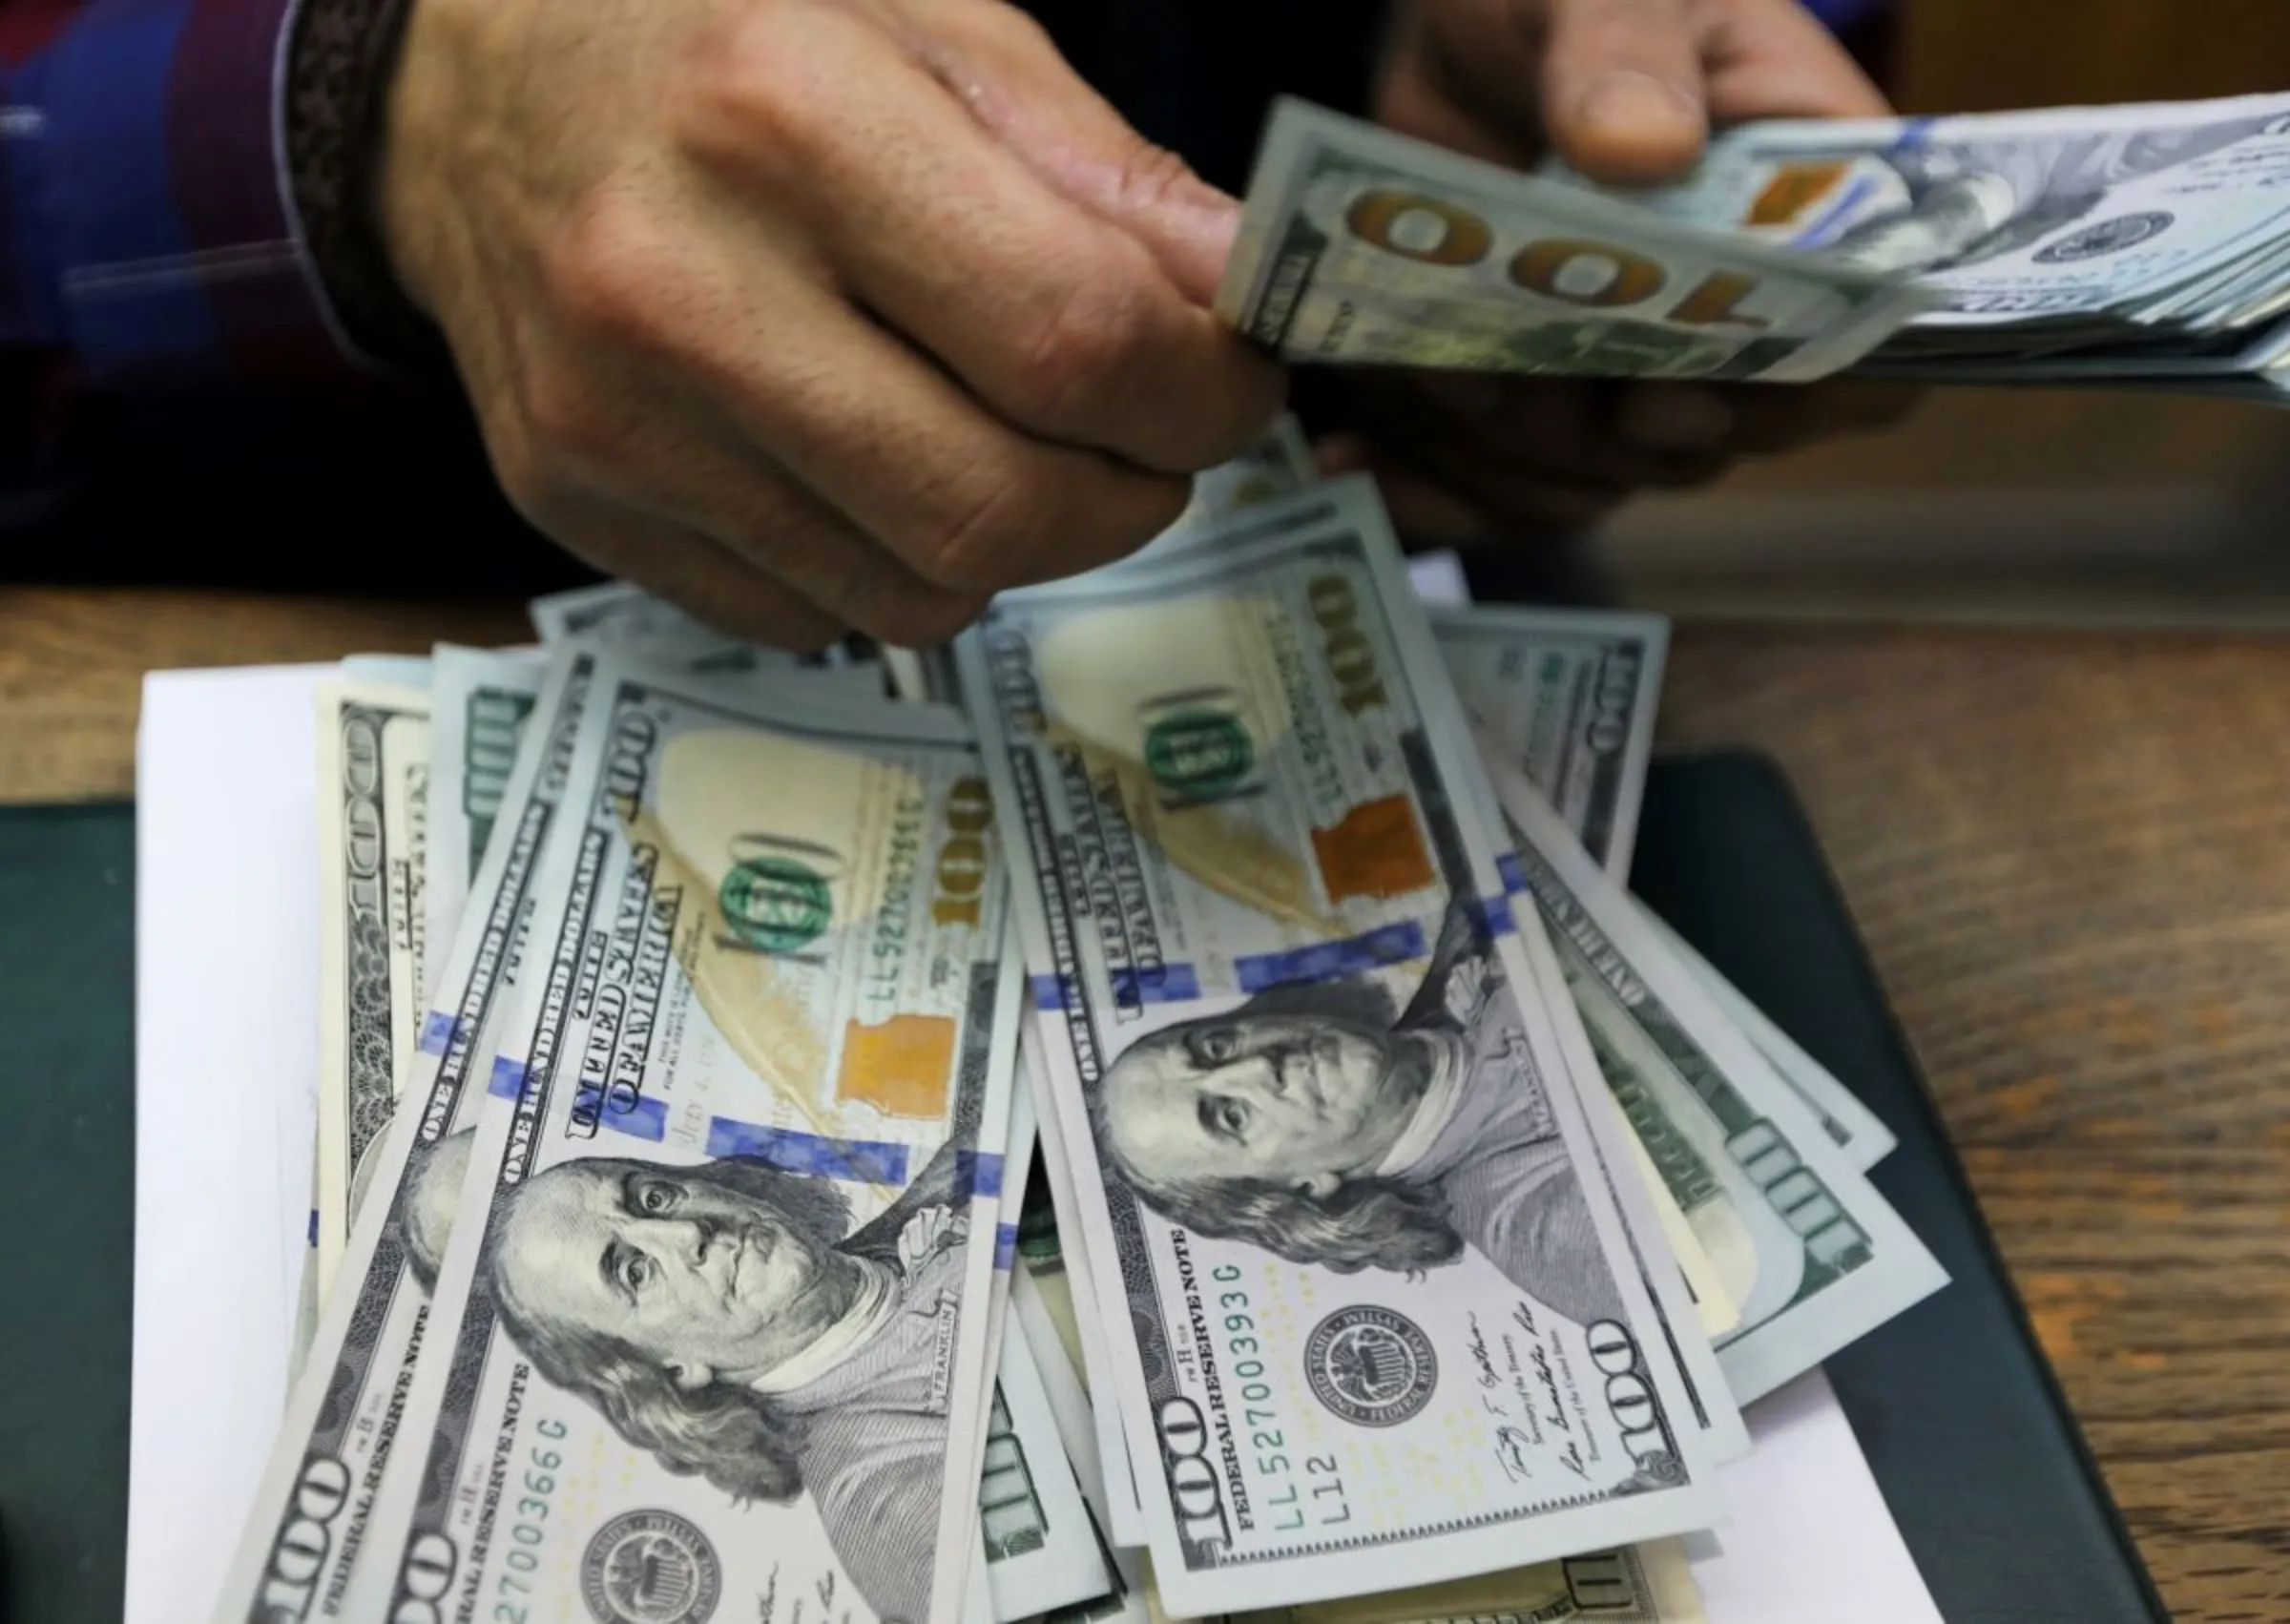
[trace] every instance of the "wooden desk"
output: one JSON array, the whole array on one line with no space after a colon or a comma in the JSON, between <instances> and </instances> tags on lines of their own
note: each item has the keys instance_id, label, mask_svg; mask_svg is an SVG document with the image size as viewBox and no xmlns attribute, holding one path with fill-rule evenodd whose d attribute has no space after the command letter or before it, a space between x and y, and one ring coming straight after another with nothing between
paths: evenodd
<instances>
[{"instance_id":1,"label":"wooden desk","mask_svg":"<svg viewBox=\"0 0 2290 1624\"><path fill-rule=\"evenodd\" d=\"M2290 1615L2290 1085L2281 1057L2290 1037L2290 643L2148 636L1683 628L1664 701L1667 738L1765 747L1794 777L1957 1139L2045 1343L2175 1615L2217 1624L2275 1624ZM504 643L531 635L517 607L357 604L183 594L0 593L0 799L33 801L130 793L139 674L148 667L326 659L349 651L420 651L435 637Z\"/></svg>"}]
</instances>

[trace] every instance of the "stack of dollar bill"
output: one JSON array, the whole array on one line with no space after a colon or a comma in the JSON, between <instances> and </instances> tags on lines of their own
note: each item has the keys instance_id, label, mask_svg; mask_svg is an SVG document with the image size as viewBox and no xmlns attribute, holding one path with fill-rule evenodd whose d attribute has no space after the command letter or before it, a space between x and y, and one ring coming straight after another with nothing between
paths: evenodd
<instances>
[{"instance_id":1,"label":"stack of dollar bill","mask_svg":"<svg viewBox=\"0 0 2290 1624\"><path fill-rule=\"evenodd\" d=\"M323 1091L302 1364L216 1619L978 1624L1244 1614L1343 1624L1490 1615L1681 1623L1704 1616L1680 1538L1725 1517L1718 1468L1749 1447L1740 1409L1943 1284L1942 1271L1863 1176L1891 1142L1872 1116L1632 898L1625 884L1663 665L1665 627L1643 615L1420 608L1370 484L1317 481L1293 426L1213 477L1182 525L1125 565L1000 599L947 657L807 661L734 644L629 587L539 603L539 648L352 660L320 697Z\"/></svg>"},{"instance_id":2,"label":"stack of dollar bill","mask_svg":"<svg viewBox=\"0 0 2290 1624\"><path fill-rule=\"evenodd\" d=\"M2290 383L2290 94L1933 118L1763 121L1722 132L1689 176L1653 192L1596 192L1565 172L1509 173L1296 101L1276 107L1248 193L1241 239L1219 291L1219 308L1241 331L1297 360L1590 375L1803 381L1842 370L1926 381L2162 387L2282 399Z\"/></svg>"}]
</instances>

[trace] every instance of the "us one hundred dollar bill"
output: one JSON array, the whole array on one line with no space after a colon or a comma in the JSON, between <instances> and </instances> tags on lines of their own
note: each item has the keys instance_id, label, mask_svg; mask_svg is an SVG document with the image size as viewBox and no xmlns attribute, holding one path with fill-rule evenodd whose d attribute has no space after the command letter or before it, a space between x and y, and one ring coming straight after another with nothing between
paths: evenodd
<instances>
[{"instance_id":1,"label":"us one hundred dollar bill","mask_svg":"<svg viewBox=\"0 0 2290 1624\"><path fill-rule=\"evenodd\" d=\"M883 671L875 661L854 659L841 645L811 656L767 648L730 636L629 582L615 581L540 597L529 605L531 621L547 645L575 638L656 667L730 677L751 676L768 679L776 674L800 671L833 672L844 697L878 698L885 693Z\"/></svg>"},{"instance_id":2,"label":"us one hundred dollar bill","mask_svg":"<svg viewBox=\"0 0 2290 1624\"><path fill-rule=\"evenodd\" d=\"M989 1430L978 1497L989 1599L996 1624L1011 1624L1091 1601L1112 1588L1101 1537L1081 1497L1078 1480L1041 1370L1024 1336L1010 1326L1021 1211L1028 1196L1037 1135L1034 1108L1021 1064L1011 1093L1010 1146L999 1215L988 1343L1000 1354L988 1402Z\"/></svg>"},{"instance_id":3,"label":"us one hundred dollar bill","mask_svg":"<svg viewBox=\"0 0 2290 1624\"><path fill-rule=\"evenodd\" d=\"M1946 1284L1939 1263L1841 1152L1759 1052L1722 1017L1523 776L1501 760L1488 739L1488 770L1516 843L1508 883L1541 912L1607 1081L1740 1309L1740 1324L1718 1343L1718 1358L1737 1399L1746 1405Z\"/></svg>"},{"instance_id":4,"label":"us one hundred dollar bill","mask_svg":"<svg viewBox=\"0 0 2290 1624\"><path fill-rule=\"evenodd\" d=\"M378 1548L352 1594L392 1619L479 1602L542 1618L638 1616L771 1612L775 1596L835 1615L943 1624L961 1617L976 1543L990 1282L1021 985L1004 957L1002 874L976 751L959 716L939 708L832 702L800 687L780 695L606 662L594 677L543 888L569 899L555 928L531 940L520 1013L477 1129L424 1359L405 1402L406 1441L373 1517Z\"/></svg>"},{"instance_id":5,"label":"us one hundred dollar bill","mask_svg":"<svg viewBox=\"0 0 2290 1624\"><path fill-rule=\"evenodd\" d=\"M1936 353L1964 346L1957 334L2043 323L2056 328L2096 317L2221 325L2244 304L2280 299L2277 250L2290 212L2281 188L2290 176L2290 95L2274 94L2206 101L1877 120L1776 120L1743 125L1719 136L1686 180L1633 196L1668 220L1731 231L1874 272L1913 275L1942 297L1899 347Z\"/></svg>"},{"instance_id":6,"label":"us one hundred dollar bill","mask_svg":"<svg viewBox=\"0 0 2290 1624\"><path fill-rule=\"evenodd\" d=\"M1013 1279L1013 1333L1026 1339L1088 1515L1108 1577L1103 1593L1050 1615L1059 1624L1105 1624L1114 1618L1143 1624L1146 1614L1142 1564L1138 1551L1114 1545L1111 1536L1111 1500L1107 1490L1104 1460L1096 1447L1094 1412L1071 1341L1072 1303L1058 1305L1054 1288L1030 1264L1022 1266ZM1127 1472L1126 1455L1117 1464ZM1054 1231L1048 1239L1054 1250Z\"/></svg>"},{"instance_id":7,"label":"us one hundred dollar bill","mask_svg":"<svg viewBox=\"0 0 2290 1624\"><path fill-rule=\"evenodd\" d=\"M1005 1327L989 1418L989 1431L978 1502L994 1616L1003 1624L1051 1613L1108 1594L1114 1587L1092 1514L1086 1505L1042 1373L1028 1338L1013 1321Z\"/></svg>"},{"instance_id":8,"label":"us one hundred dollar bill","mask_svg":"<svg viewBox=\"0 0 2290 1624\"><path fill-rule=\"evenodd\" d=\"M1251 506L1287 495L1317 479L1318 473L1312 450L1297 417L1284 412L1256 444L1236 458L1195 475L1193 498L1176 526L1214 521Z\"/></svg>"},{"instance_id":9,"label":"us one hundred dollar bill","mask_svg":"<svg viewBox=\"0 0 2290 1624\"><path fill-rule=\"evenodd\" d=\"M474 1124L507 1020L513 968L533 913L549 904L534 886L540 859L564 804L565 774L594 656L569 650L539 718L537 744L523 755L510 787L503 836L491 843L472 892L473 906L446 958L439 991L422 1024L407 1089L376 1155L375 1168L285 1412L213 1617L273 1624L339 1613L370 1532L375 1500L396 1447L406 1392L421 1354L435 1270L450 1228L459 1171L453 1135Z\"/></svg>"},{"instance_id":10,"label":"us one hundred dollar bill","mask_svg":"<svg viewBox=\"0 0 2290 1624\"><path fill-rule=\"evenodd\" d=\"M1711 1466L1608 1185L1549 1028L1549 1010L1499 905L1492 846L1454 729L1429 726L1421 685L1446 684L1388 539L1349 521L1344 495L1373 504L1363 481L1254 510L1259 540L1002 598L958 648L1005 819L1033 997L1049 1042L1045 1087L1070 1151L1094 1280L1125 1300L1101 1304L1118 1405L1161 1592L1175 1613L1293 1603L1378 1588L1403 1548L1412 1575L1444 1578L1708 1525L1717 1509Z\"/></svg>"},{"instance_id":11,"label":"us one hundred dollar bill","mask_svg":"<svg viewBox=\"0 0 2290 1624\"><path fill-rule=\"evenodd\" d=\"M1430 619L1441 656L1467 708L1559 812L1598 863L1619 880L1627 877L1646 781L1668 646L1668 621L1651 614L1500 605L1431 612Z\"/></svg>"},{"instance_id":12,"label":"us one hundred dollar bill","mask_svg":"<svg viewBox=\"0 0 2290 1624\"><path fill-rule=\"evenodd\" d=\"M1598 1147L1595 1161L1633 1227L1659 1231L1677 1268L1659 1267L1651 1248L1635 1257L1687 1384L1688 1419L1721 1461L1747 1450L1747 1432L1722 1381L1709 1338L1735 1328L1739 1315L1668 1190L1627 1126L1608 1108L1601 1077L1572 1009L1563 1002L1551 1010L1565 1060L1563 1083L1590 1087L1585 1103ZM1647 670L1645 683L1631 688L1625 707L1633 720L1617 740L1611 727L1594 727L1598 750L1620 748L1620 771L1593 775L1596 793L1575 798L1580 810L1606 830L1633 829L1643 786L1661 646L1640 647L1662 629L1651 616L1592 616L1576 640ZM1537 683L1510 682L1526 667L1516 661L1465 658L1463 663L1486 689L1491 709L1528 735L1533 718L1512 715L1567 669L1539 659ZM1245 545L1256 523L1252 521L1177 527L1123 568ZM1393 545L1382 510L1365 482L1356 480L1321 487L1321 501L1342 510L1349 523ZM1543 729L1532 739L1539 764L1557 781L1566 782L1572 754L1562 741L1572 730ZM1114 1514L1116 1537L1127 1543L1143 1543L1142 1512L1120 1492L1124 1479L1135 1489L1135 1474L1116 1474ZM1044 1131L1052 1188L1062 1211L1073 1205L1054 1134ZM1513 643L1531 620L1550 632L1551 617L1540 611L1498 611ZM1110 1405L1100 1407L1101 1447L1116 1459L1121 1446ZM1068 1273L1076 1299L1089 1301L1091 1270L1086 1266ZM1086 1259L1086 1226L1077 1220L1068 1225L1075 1257ZM1502 827L1501 814L1481 780L1487 828ZM1105 1358L1093 1338L1083 1352L1093 1370ZM1445 684L1431 683L1425 692L1434 701L1450 698ZM1469 729L1458 711L1449 731L1460 741ZM1554 961L1548 967L1547 985L1561 985ZM1086 1339L1092 1314L1079 1315ZM1602 816L1610 806L1623 814L1619 820Z\"/></svg>"},{"instance_id":13,"label":"us one hundred dollar bill","mask_svg":"<svg viewBox=\"0 0 2290 1624\"><path fill-rule=\"evenodd\" d=\"M1700 1624L1703 1614L1682 1546L1676 1540L1659 1540L1633 1550L1586 1555L1446 1583L1383 1591L1364 1596L1234 1616L1257 1624L1428 1624L1438 1619L1518 1622L1577 1618L1637 1620L1641 1624ZM1042 1352L1039 1365L1091 1508L1104 1506L1101 1464L1091 1441L1093 1430L1088 1397L1071 1355L1070 1304L1061 1312L1041 1282L1060 1278L1054 1226L1038 1224L1029 1256L1052 1261L1040 1275L1022 1270L1014 1293L1021 1329ZM1100 1600L1059 1615L1055 1624L1101 1624L1117 1617L1135 1624L1166 1619L1155 1589L1133 1551L1108 1551L1118 1582Z\"/></svg>"},{"instance_id":14,"label":"us one hundred dollar bill","mask_svg":"<svg viewBox=\"0 0 2290 1624\"><path fill-rule=\"evenodd\" d=\"M1505 763L1522 772L1569 826L1595 863L1619 884L1627 878L1652 748L1668 630L1661 617L1592 611L1484 606L1434 613L1434 632L1460 696ZM1894 1135L1868 1108L1648 908L1627 895L1618 903L1656 934L1710 998L1818 1116L1824 1131L1864 1173L1894 1147Z\"/></svg>"},{"instance_id":15,"label":"us one hundred dollar bill","mask_svg":"<svg viewBox=\"0 0 2290 1624\"><path fill-rule=\"evenodd\" d=\"M422 689L336 680L319 687L320 1036L312 1304L323 1301L342 1261L353 1217L410 1070L424 989L427 778L429 771L429 697Z\"/></svg>"},{"instance_id":16,"label":"us one hundred dollar bill","mask_svg":"<svg viewBox=\"0 0 2290 1624\"><path fill-rule=\"evenodd\" d=\"M1896 1136L1861 1099L1744 995L1678 933L1650 908L1638 903L1634 914L1716 1007L1810 1111L1823 1132L1860 1171L1866 1173L1897 1146Z\"/></svg>"},{"instance_id":17,"label":"us one hundred dollar bill","mask_svg":"<svg viewBox=\"0 0 2290 1624\"><path fill-rule=\"evenodd\" d=\"M1627 199L1671 220L1786 246L1813 260L1911 280L1936 302L1867 358L1859 370L1882 377L1964 383L2025 382L2210 393L2280 405L2290 392L2290 259L2280 247L2286 219L2281 189L2290 174L2290 96L2278 94L2210 100L1905 119L1764 121L1721 134L1686 179Z\"/></svg>"},{"instance_id":18,"label":"us one hundred dollar bill","mask_svg":"<svg viewBox=\"0 0 2290 1624\"><path fill-rule=\"evenodd\" d=\"M1217 310L1245 336L1293 360L1537 373L1806 381L1856 363L1933 300L1899 281L1768 248L1734 234L1697 230L1551 178L1516 174L1291 99L1277 104L1252 174L1239 239L1217 295Z\"/></svg>"},{"instance_id":19,"label":"us one hundred dollar bill","mask_svg":"<svg viewBox=\"0 0 2290 1624\"><path fill-rule=\"evenodd\" d=\"M1468 684L1504 731L1568 797L1570 806L1625 864L1644 784L1666 630L1657 617L1587 614L1567 624L1562 612L1505 608L1452 616L1434 627L1455 681ZM1620 1178L1616 1197L1660 1229L1687 1290L1681 1301L1666 1269L1651 1274L1648 1284L1666 1319L1682 1320L1689 1304L1702 1336L1677 1336L1676 1350L1698 1402L1693 1417L1723 1460L1747 1449L1747 1438L1737 1408L1724 1394L1707 1338L1735 1328L1739 1313L1676 1205L1626 1127L1613 1126L1601 1159L1601 1176ZM1244 544L1248 526L1210 523L1175 529L1122 569ZM1337 483L1326 499L1347 506L1360 523L1387 531L1380 507L1363 488ZM1587 1048L1572 1044L1571 1015L1557 1009L1563 1047L1578 1048L1578 1070L1593 1088L1589 1114L1594 1126L1607 1126ZM1490 796L1486 826L1502 826ZM1467 730L1459 718L1453 730L1459 739ZM1530 651L1530 633L1544 639Z\"/></svg>"},{"instance_id":20,"label":"us one hundred dollar bill","mask_svg":"<svg viewBox=\"0 0 2290 1624\"><path fill-rule=\"evenodd\" d=\"M482 857L517 756L527 718L537 701L547 659L536 651L491 651L440 645L434 655L437 707L430 780L442 830L430 848L431 931L449 941L471 871ZM1033 1550L1015 1537L988 1543L989 1563L1016 1569L1007 1581L996 1576L992 1593L1005 1590L1030 1605L1014 1613L996 1603L993 1613L1004 1623L1062 1605L1077 1582L1071 1576L1096 1559L1094 1544L1061 1517ZM1038 1496L1055 1503L1057 1464L1049 1450L1060 1441L1037 1433L1013 1440L1049 1481ZM838 678L804 670L777 674L777 684L806 694L848 697ZM1023 1167L1031 1155L1030 1107L1022 1136L1013 1109L1011 1165ZM1023 1404L1002 1409L1016 1424L1039 1424L1039 1411ZM981 1480L981 1501L998 1491L990 1480ZM989 1335L989 1346L1003 1345L1004 1338ZM989 1463L996 1457L989 1440Z\"/></svg>"}]
</instances>

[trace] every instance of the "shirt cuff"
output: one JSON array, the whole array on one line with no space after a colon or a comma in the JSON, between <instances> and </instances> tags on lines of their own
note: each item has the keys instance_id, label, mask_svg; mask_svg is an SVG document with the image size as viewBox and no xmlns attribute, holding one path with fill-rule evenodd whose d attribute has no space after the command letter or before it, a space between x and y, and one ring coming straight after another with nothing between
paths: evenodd
<instances>
[{"instance_id":1,"label":"shirt cuff","mask_svg":"<svg viewBox=\"0 0 2290 1624\"><path fill-rule=\"evenodd\" d=\"M92 0L46 53L30 106L37 134L10 140L19 244L45 243L52 263L32 281L53 287L55 330L86 376L100 382L209 379L219 374L297 384L356 375L359 369L337 334L290 203L283 163L282 101L285 46L298 0Z\"/></svg>"}]
</instances>

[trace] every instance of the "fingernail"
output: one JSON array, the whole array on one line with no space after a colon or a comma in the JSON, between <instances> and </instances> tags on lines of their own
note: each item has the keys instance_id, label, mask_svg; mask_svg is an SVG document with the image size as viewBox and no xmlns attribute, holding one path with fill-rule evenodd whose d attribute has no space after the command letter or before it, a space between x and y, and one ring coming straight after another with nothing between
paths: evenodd
<instances>
[{"instance_id":1,"label":"fingernail","mask_svg":"<svg viewBox=\"0 0 2290 1624\"><path fill-rule=\"evenodd\" d=\"M1502 386L1496 379L1465 371L1439 371L1423 374L1420 381L1424 392L1436 404L1456 416L1468 420L1481 421L1493 417L1502 407L1504 397Z\"/></svg>"},{"instance_id":2,"label":"fingernail","mask_svg":"<svg viewBox=\"0 0 2290 1624\"><path fill-rule=\"evenodd\" d=\"M1635 387L1626 394L1619 408L1617 426L1624 438L1648 448L1677 452L1702 452L1719 448L1733 432L1736 421L1735 406L1725 396L1713 389L1693 385L1652 386Z\"/></svg>"},{"instance_id":3,"label":"fingernail","mask_svg":"<svg viewBox=\"0 0 2290 1624\"><path fill-rule=\"evenodd\" d=\"M1636 70L1613 70L1589 83L1574 102L1574 121L1578 128L1604 137L1627 136L1635 140L1698 140L1704 117L1700 106L1677 87Z\"/></svg>"}]
</instances>

